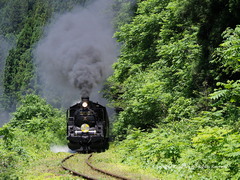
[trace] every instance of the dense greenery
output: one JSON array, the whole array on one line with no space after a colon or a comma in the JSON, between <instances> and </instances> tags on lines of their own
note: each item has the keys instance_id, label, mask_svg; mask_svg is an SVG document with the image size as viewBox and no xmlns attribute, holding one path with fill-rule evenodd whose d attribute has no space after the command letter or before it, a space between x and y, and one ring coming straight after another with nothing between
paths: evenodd
<instances>
[{"instance_id":1,"label":"dense greenery","mask_svg":"<svg viewBox=\"0 0 240 180\"><path fill-rule=\"evenodd\" d=\"M113 66L114 72L108 79L105 90L105 96L118 111L113 128L119 155L124 163L138 165L142 167L149 167L161 173L163 179L229 179L240 179L240 81L240 1L230 0L139 0L135 1L125 0L114 0L115 3L112 8L115 12L114 25L116 31L115 35L120 47L120 54L118 60ZM15 111L17 105L20 100L22 105L17 108L10 123L3 127L0 131L4 138L0 139L0 173L3 178L13 178L15 165L22 162L26 162L32 157L36 157L37 152L49 150L49 144L62 141L64 124L60 113L36 95L24 96L33 93L40 94L40 87L33 62L32 51L35 44L42 35L43 27L49 23L51 17L54 13L71 10L75 4L84 4L90 1L80 0L60 1L40 0L34 1L0 0L0 14L1 36L13 45L6 59L0 54L0 65L4 64L4 69L0 68L2 76L0 92L3 92L0 109ZM38 138L38 142L32 141Z\"/></svg>"},{"instance_id":2,"label":"dense greenery","mask_svg":"<svg viewBox=\"0 0 240 180\"><path fill-rule=\"evenodd\" d=\"M20 168L16 168L19 167L24 166L31 161L37 158L41 158L46 152L50 150L50 146L53 144L61 144L65 142L65 118L63 113L47 104L45 100L36 95L27 95L22 99L21 104L13 115L13 117L9 123L0 128L0 136L3 135L4 136L0 141L0 179L14 179L18 177Z\"/></svg>"},{"instance_id":3,"label":"dense greenery","mask_svg":"<svg viewBox=\"0 0 240 180\"><path fill-rule=\"evenodd\" d=\"M113 131L118 139L123 140L120 145L123 161L130 164L137 163L143 167L149 166L163 173L163 177L180 179L193 178L209 178L218 179L239 178L240 144L240 103L240 85L239 76L240 58L239 49L240 41L239 2L228 0L219 1L175 0L150 0L142 1L138 0L137 9L132 20L120 27L115 36L121 44L121 53L119 59L114 65L114 73L108 80L108 89L105 96L111 101L112 105L122 110L116 118Z\"/></svg>"},{"instance_id":4,"label":"dense greenery","mask_svg":"<svg viewBox=\"0 0 240 180\"><path fill-rule=\"evenodd\" d=\"M7 112L13 112L11 121L0 129L0 179L17 179L24 168L30 162L45 155L50 149L50 144L58 144L62 143L66 144L65 139L65 118L63 114L49 105L42 99L38 96L32 94L41 94L40 84L35 69L34 58L32 54L35 45L42 36L44 28L51 20L52 16L58 13L62 13L71 9L78 5L84 5L89 1L85 0L51 1L53 0L0 0L0 66L0 113ZM2 125L2 119L0 119L0 125Z\"/></svg>"}]
</instances>

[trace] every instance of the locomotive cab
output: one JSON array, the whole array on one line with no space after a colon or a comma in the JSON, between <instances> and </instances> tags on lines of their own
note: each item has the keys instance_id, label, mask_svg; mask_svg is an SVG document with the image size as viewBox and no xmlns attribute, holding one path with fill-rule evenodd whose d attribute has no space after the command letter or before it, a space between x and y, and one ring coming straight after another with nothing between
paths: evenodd
<instances>
[{"instance_id":1,"label":"locomotive cab","mask_svg":"<svg viewBox=\"0 0 240 180\"><path fill-rule=\"evenodd\" d=\"M108 148L108 135L109 137L108 130L109 122L106 109L105 107L97 103L90 101L88 97L83 97L81 102L74 105L69 108L67 112L67 138L69 141L68 146L71 150L82 151L102 151Z\"/></svg>"}]
</instances>

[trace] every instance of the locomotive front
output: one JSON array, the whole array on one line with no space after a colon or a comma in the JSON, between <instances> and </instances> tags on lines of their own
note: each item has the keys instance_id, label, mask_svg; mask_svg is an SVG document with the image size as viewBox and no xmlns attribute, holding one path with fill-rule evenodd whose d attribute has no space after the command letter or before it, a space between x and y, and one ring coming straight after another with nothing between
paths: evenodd
<instances>
[{"instance_id":1,"label":"locomotive front","mask_svg":"<svg viewBox=\"0 0 240 180\"><path fill-rule=\"evenodd\" d=\"M89 101L89 97L82 97L82 101L70 107L67 112L67 138L69 141L68 146L71 150L80 151L102 151L108 148L108 140L109 136L108 132L109 122L107 112L105 107L95 102Z\"/></svg>"}]
</instances>

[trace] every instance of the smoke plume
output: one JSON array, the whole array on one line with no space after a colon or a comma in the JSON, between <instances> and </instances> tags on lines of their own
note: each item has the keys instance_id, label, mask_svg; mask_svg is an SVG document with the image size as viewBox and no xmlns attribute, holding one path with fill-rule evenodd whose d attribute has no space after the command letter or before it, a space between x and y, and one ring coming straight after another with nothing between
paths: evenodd
<instances>
[{"instance_id":1,"label":"smoke plume","mask_svg":"<svg viewBox=\"0 0 240 180\"><path fill-rule=\"evenodd\" d=\"M111 26L111 14L106 10L109 4L109 0L97 0L97 1L84 8L76 8L72 11L55 17L53 21L46 29L44 38L38 43L35 52L35 58L40 76L46 88L58 94L58 96L65 96L65 98L72 97L77 94L83 96L90 96L93 89L101 85L106 78L111 72L111 66L116 57L116 48L114 39L112 38L113 34L113 30Z\"/></svg>"}]
</instances>

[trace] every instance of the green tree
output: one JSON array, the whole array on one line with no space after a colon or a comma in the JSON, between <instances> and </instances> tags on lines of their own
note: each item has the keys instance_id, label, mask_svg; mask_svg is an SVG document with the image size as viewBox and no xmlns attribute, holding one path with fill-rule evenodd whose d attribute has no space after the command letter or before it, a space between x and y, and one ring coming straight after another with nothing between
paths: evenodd
<instances>
[{"instance_id":1,"label":"green tree","mask_svg":"<svg viewBox=\"0 0 240 180\"><path fill-rule=\"evenodd\" d=\"M2 33L6 34L7 33L12 33L16 34L20 32L20 31L23 26L23 22L27 16L28 6L28 1L26 0L21 1L17 0L12 0L8 1L2 2L3 6L1 6L1 22L0 20L1 25L1 29Z\"/></svg>"},{"instance_id":2,"label":"green tree","mask_svg":"<svg viewBox=\"0 0 240 180\"><path fill-rule=\"evenodd\" d=\"M35 71L35 65L33 64L33 60L32 51L35 44L40 38L42 35L44 27L49 21L53 13L58 12L58 13L67 11L73 9L77 5L82 5L89 1L83 0L59 1L41 0L33 1L35 0L13 1L13 0L8 2L2 1L1 2L3 5L2 10L2 19L0 19L0 24L3 24L1 29L3 34L12 34L17 37L16 47L11 50L6 60L4 71L3 80L3 93L2 102L6 110L10 111L14 111L16 107L17 102L20 100L21 96L35 91L38 92L40 91L38 84L37 75Z\"/></svg>"},{"instance_id":3,"label":"green tree","mask_svg":"<svg viewBox=\"0 0 240 180\"><path fill-rule=\"evenodd\" d=\"M48 153L52 144L60 144L65 143L65 119L62 112L52 107L51 105L47 104L45 100L38 96L33 94L30 94L23 97L17 109L9 123L0 128L0 136L4 137L0 139L0 179L18 179L18 171L21 166L28 166L29 160L40 157L46 153Z\"/></svg>"},{"instance_id":4,"label":"green tree","mask_svg":"<svg viewBox=\"0 0 240 180\"><path fill-rule=\"evenodd\" d=\"M30 18L29 23L26 23L25 27L21 32L18 39L17 43L17 47L9 52L9 55L6 60L5 68L4 73L4 87L5 105L6 109L11 111L15 109L16 108L16 104L20 98L21 94L25 93L32 87L33 89L33 85L31 85L31 80L34 77L33 70L34 72L33 65L31 54L31 49L30 49L33 42L31 42L31 37L32 39L33 32L31 24L31 20Z\"/></svg>"},{"instance_id":5,"label":"green tree","mask_svg":"<svg viewBox=\"0 0 240 180\"><path fill-rule=\"evenodd\" d=\"M173 120L187 118L191 118L190 114L194 112L197 114L204 110L211 110L211 100L208 96L214 89L219 78L227 80L234 79L239 75L238 56L238 31L236 30L233 36L228 38L231 42L225 41L217 53L217 58L212 56L216 47L221 43L222 39L221 35L227 26L235 26L238 22L239 13L237 11L238 2L225 0L217 1L201 1L193 0L189 1L169 0L164 1L154 0L148 0L146 1L138 1L135 16L131 21L126 24L121 26L115 36L121 44L121 53L117 62L113 66L114 72L107 82L109 87L105 95L112 101L112 104L125 110L120 113L116 122L117 127L121 126L127 128L129 125L135 127L147 128L148 124L155 124L162 122L158 119ZM182 109L181 104L176 103L185 101L190 102L183 105L188 111L182 114L178 109ZM156 108L155 103L164 110L164 114L154 112ZM238 83L227 84L237 89ZM235 45L228 49L229 43L235 43ZM149 115L150 113L155 121L153 123ZM230 34L230 31L226 31L225 37ZM149 82L152 87L147 87ZM171 98L165 95L170 94ZM149 97L159 97L152 99ZM145 80L148 78L152 80Z\"/></svg>"}]
</instances>

